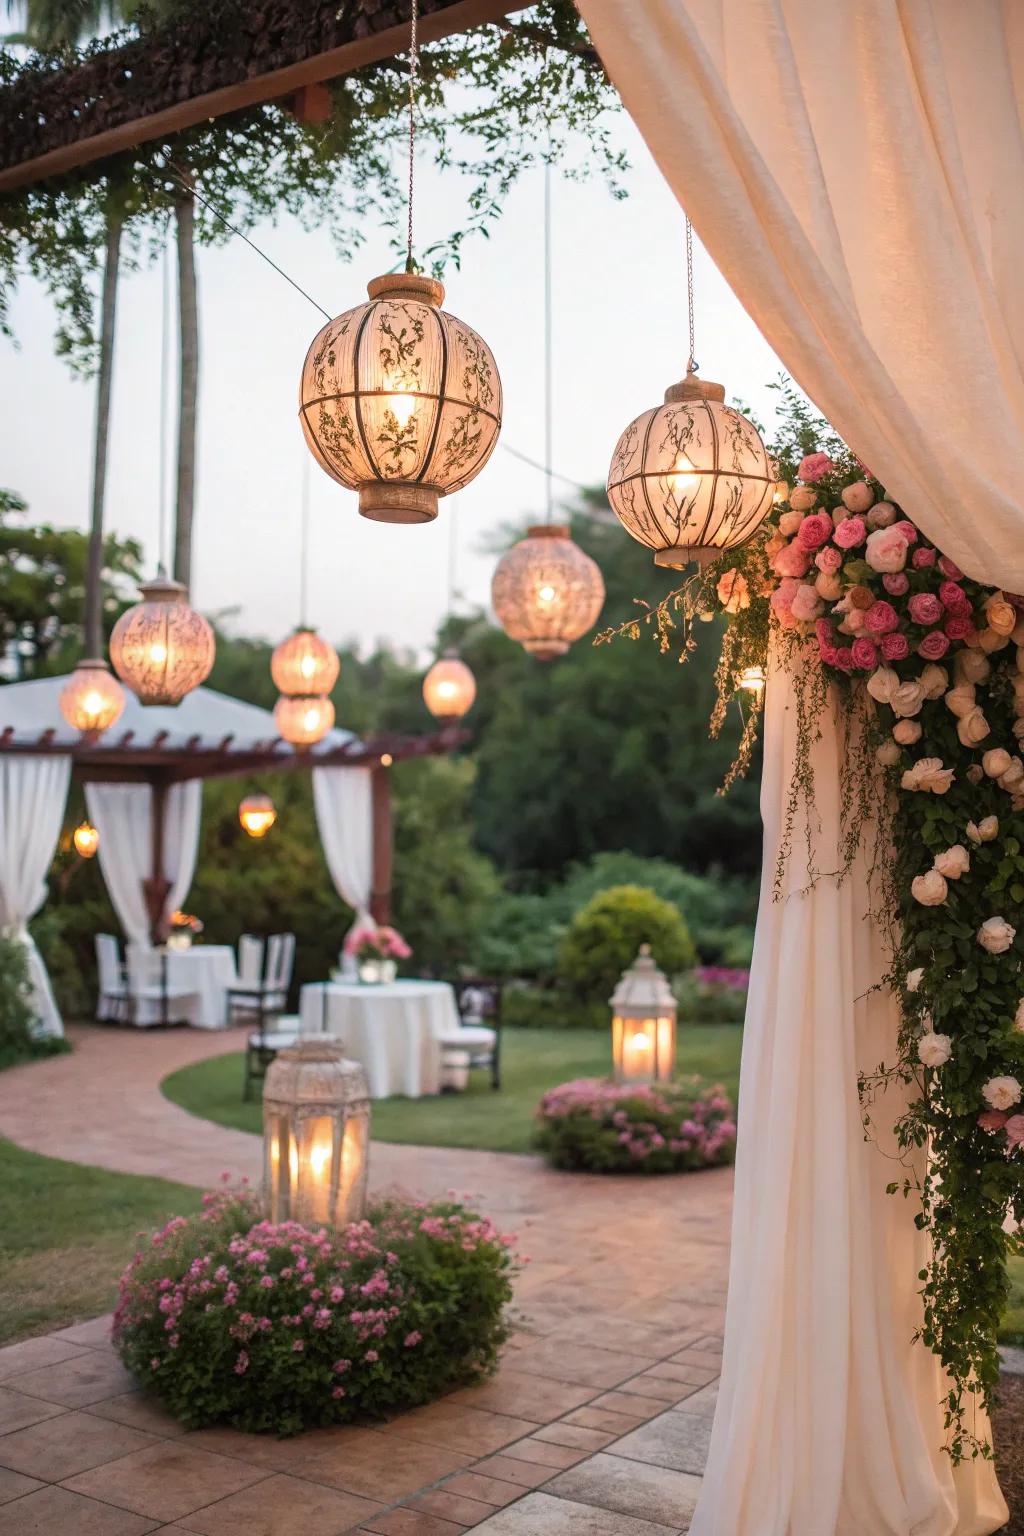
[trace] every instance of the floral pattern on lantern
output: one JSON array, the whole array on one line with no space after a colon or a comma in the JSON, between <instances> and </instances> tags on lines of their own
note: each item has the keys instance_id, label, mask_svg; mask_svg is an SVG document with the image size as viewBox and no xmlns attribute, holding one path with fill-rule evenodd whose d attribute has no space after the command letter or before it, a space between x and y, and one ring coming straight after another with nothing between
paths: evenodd
<instances>
[{"instance_id":1,"label":"floral pattern on lantern","mask_svg":"<svg viewBox=\"0 0 1024 1536\"><path fill-rule=\"evenodd\" d=\"M530 528L527 537L513 546L500 558L492 580L492 603L499 622L509 637L523 644L525 650L543 661L565 654L571 644L594 626L604 602L605 590L599 566L571 539L568 527L560 525L541 525Z\"/></svg>"},{"instance_id":2,"label":"floral pattern on lantern","mask_svg":"<svg viewBox=\"0 0 1024 1536\"><path fill-rule=\"evenodd\" d=\"M725 405L724 387L691 375L666 391L664 405L644 412L625 429L615 449L607 480L607 494L614 512L632 537L652 550L656 565L680 569L695 560L707 563L751 538L770 511L776 491L776 475L757 428L736 410Z\"/></svg>"},{"instance_id":3,"label":"floral pattern on lantern","mask_svg":"<svg viewBox=\"0 0 1024 1536\"><path fill-rule=\"evenodd\" d=\"M312 745L322 740L335 723L335 710L330 698L318 696L281 696L277 701L274 710L275 723L282 739L296 746Z\"/></svg>"},{"instance_id":4,"label":"floral pattern on lantern","mask_svg":"<svg viewBox=\"0 0 1024 1536\"><path fill-rule=\"evenodd\" d=\"M60 694L59 705L64 719L72 728L85 733L98 733L110 728L120 717L126 704L126 695L121 685L111 674L107 663L101 659L82 660L77 664Z\"/></svg>"},{"instance_id":5,"label":"floral pattern on lantern","mask_svg":"<svg viewBox=\"0 0 1024 1536\"><path fill-rule=\"evenodd\" d=\"M462 718L473 705L476 695L476 683L472 671L458 656L454 650L449 650L431 666L424 678L422 690L425 704L430 713L442 721L452 721Z\"/></svg>"},{"instance_id":6,"label":"floral pattern on lantern","mask_svg":"<svg viewBox=\"0 0 1024 1536\"><path fill-rule=\"evenodd\" d=\"M366 1077L360 1064L345 1059L342 1045L329 1039L306 1039L278 1053L266 1072L263 1095L264 1153L264 1193L272 1222L296 1221L308 1226L324 1225L338 1228L362 1218L365 1210L369 1144L370 1108Z\"/></svg>"},{"instance_id":7,"label":"floral pattern on lantern","mask_svg":"<svg viewBox=\"0 0 1024 1536\"><path fill-rule=\"evenodd\" d=\"M677 1003L665 977L652 957L649 945L643 944L635 962L622 976L610 1001L613 1011L613 1061L615 1080L620 1083L648 1084L671 1079L675 1067Z\"/></svg>"},{"instance_id":8,"label":"floral pattern on lantern","mask_svg":"<svg viewBox=\"0 0 1024 1536\"><path fill-rule=\"evenodd\" d=\"M272 828L277 818L277 812L273 802L269 796L262 794L255 794L244 797L239 806L239 820L242 827L250 837L257 839L262 838Z\"/></svg>"},{"instance_id":9,"label":"floral pattern on lantern","mask_svg":"<svg viewBox=\"0 0 1024 1536\"><path fill-rule=\"evenodd\" d=\"M404 273L377 278L368 285L370 301L342 314L321 329L307 352L300 385L300 419L305 439L317 463L339 484L359 492L359 513L374 520L403 523L427 522L437 517L438 498L463 488L483 469L496 443L501 424L502 390L495 361L489 347L472 329L441 309L445 287L435 279Z\"/></svg>"},{"instance_id":10,"label":"floral pattern on lantern","mask_svg":"<svg viewBox=\"0 0 1024 1536\"><path fill-rule=\"evenodd\" d=\"M272 678L280 693L287 696L329 695L337 680L340 669L340 662L336 651L312 629L300 627L274 650L271 661Z\"/></svg>"},{"instance_id":11,"label":"floral pattern on lantern","mask_svg":"<svg viewBox=\"0 0 1024 1536\"><path fill-rule=\"evenodd\" d=\"M85 819L73 832L73 842L76 852L84 859L90 859L95 856L99 846L99 833L95 826Z\"/></svg>"},{"instance_id":12,"label":"floral pattern on lantern","mask_svg":"<svg viewBox=\"0 0 1024 1536\"><path fill-rule=\"evenodd\" d=\"M141 587L143 601L121 614L111 635L110 652L115 672L145 706L176 705L208 677L215 657L214 634L207 620L188 605L186 587L162 575Z\"/></svg>"}]
</instances>

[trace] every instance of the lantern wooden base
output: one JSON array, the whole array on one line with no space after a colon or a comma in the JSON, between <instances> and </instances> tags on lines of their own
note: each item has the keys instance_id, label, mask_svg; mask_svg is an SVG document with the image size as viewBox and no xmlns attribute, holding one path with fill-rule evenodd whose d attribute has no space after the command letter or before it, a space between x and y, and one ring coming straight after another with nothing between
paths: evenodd
<instances>
[{"instance_id":1,"label":"lantern wooden base","mask_svg":"<svg viewBox=\"0 0 1024 1536\"><path fill-rule=\"evenodd\" d=\"M703 569L720 559L728 552L724 549L712 548L701 546L674 546L654 551L654 562L657 566L681 570L693 562Z\"/></svg>"},{"instance_id":2,"label":"lantern wooden base","mask_svg":"<svg viewBox=\"0 0 1024 1536\"><path fill-rule=\"evenodd\" d=\"M524 650L535 658L541 661L547 661L555 659L568 653L569 649L569 643L563 641L549 640L526 640L522 642Z\"/></svg>"},{"instance_id":3,"label":"lantern wooden base","mask_svg":"<svg viewBox=\"0 0 1024 1536\"><path fill-rule=\"evenodd\" d=\"M399 524L420 524L435 520L438 514L439 493L435 488L404 482L381 482L364 483L359 490L359 511L362 516L375 521Z\"/></svg>"}]
</instances>

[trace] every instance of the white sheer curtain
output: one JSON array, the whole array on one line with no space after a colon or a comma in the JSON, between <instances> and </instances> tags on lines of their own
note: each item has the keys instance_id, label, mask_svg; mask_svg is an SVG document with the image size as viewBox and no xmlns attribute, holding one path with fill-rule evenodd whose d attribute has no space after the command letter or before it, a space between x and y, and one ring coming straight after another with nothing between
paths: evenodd
<instances>
[{"instance_id":1,"label":"white sheer curtain","mask_svg":"<svg viewBox=\"0 0 1024 1536\"><path fill-rule=\"evenodd\" d=\"M150 785L130 783L100 784L86 784L86 803L89 816L99 833L99 859L107 888L125 935L131 941L145 945L149 943L150 925L142 883L151 876L153 795ZM201 781L193 780L171 786L166 797L163 842L163 875L172 884L165 902L166 916L183 904L193 879L199 841L202 795Z\"/></svg>"},{"instance_id":2,"label":"white sheer curtain","mask_svg":"<svg viewBox=\"0 0 1024 1536\"><path fill-rule=\"evenodd\" d=\"M898 1005L888 991L869 992L887 968L878 928L870 922L866 854L843 881L822 874L811 888L803 823L796 827L781 900L773 900L773 883L793 768L797 724L787 675L772 668L767 696L762 810L765 835L764 871L744 1041L730 1280L723 1377L703 1491L691 1536L984 1536L1000 1529L1008 1517L991 1462L968 1462L955 1475L942 1449L942 1376L935 1356L911 1339L920 1316L917 1277L925 1251L909 1204L884 1192L899 1170L890 1129L900 1108L892 1098L872 1112L881 1143L864 1142L856 1075L892 1058L898 1022ZM837 868L842 740L834 719L825 719L812 755L815 782L814 863L825 871Z\"/></svg>"},{"instance_id":3,"label":"white sheer curtain","mask_svg":"<svg viewBox=\"0 0 1024 1536\"><path fill-rule=\"evenodd\" d=\"M332 880L340 896L355 912L355 925L372 923L369 908L372 887L373 847L371 770L352 768L315 768L312 775L315 809L319 834ZM355 970L346 958L343 963L346 970Z\"/></svg>"},{"instance_id":4,"label":"white sheer curtain","mask_svg":"<svg viewBox=\"0 0 1024 1536\"><path fill-rule=\"evenodd\" d=\"M1019 279L1024 245L1024 5L1015 0L648 0L576 0L610 76L715 263L792 375L911 516L950 557L977 578L1024 592L1024 288Z\"/></svg>"},{"instance_id":5,"label":"white sheer curtain","mask_svg":"<svg viewBox=\"0 0 1024 1536\"><path fill-rule=\"evenodd\" d=\"M37 756L0 756L0 926L25 945L33 995L32 1002L41 1034L63 1035L63 1026L44 963L28 930L28 921L46 900L46 874L55 852L63 821L71 770L70 757L59 755Z\"/></svg>"}]
</instances>

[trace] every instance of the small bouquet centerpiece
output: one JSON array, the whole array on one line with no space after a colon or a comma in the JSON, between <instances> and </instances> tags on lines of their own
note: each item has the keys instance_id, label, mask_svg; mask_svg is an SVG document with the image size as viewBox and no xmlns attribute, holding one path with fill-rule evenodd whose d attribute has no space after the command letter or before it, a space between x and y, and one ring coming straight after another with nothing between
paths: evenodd
<instances>
[{"instance_id":1,"label":"small bouquet centerpiece","mask_svg":"<svg viewBox=\"0 0 1024 1536\"><path fill-rule=\"evenodd\" d=\"M203 931L204 923L197 917L178 910L171 914L170 923L170 931L167 938L167 948L177 950L186 950L190 948L194 937Z\"/></svg>"},{"instance_id":2,"label":"small bouquet centerpiece","mask_svg":"<svg viewBox=\"0 0 1024 1536\"><path fill-rule=\"evenodd\" d=\"M412 951L397 930L389 926L377 926L359 925L350 932L345 941L343 953L357 962L360 981L366 984L379 984L394 981L397 973L397 961L410 958Z\"/></svg>"}]
</instances>

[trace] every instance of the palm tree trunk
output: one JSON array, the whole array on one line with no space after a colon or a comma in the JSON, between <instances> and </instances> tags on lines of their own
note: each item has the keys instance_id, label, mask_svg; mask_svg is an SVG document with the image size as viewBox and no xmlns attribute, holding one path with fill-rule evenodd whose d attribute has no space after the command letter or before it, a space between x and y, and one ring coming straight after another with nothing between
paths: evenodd
<instances>
[{"instance_id":1,"label":"palm tree trunk","mask_svg":"<svg viewBox=\"0 0 1024 1536\"><path fill-rule=\"evenodd\" d=\"M192 528L195 490L196 432L199 360L198 314L194 240L195 202L189 194L176 204L176 225L179 289L180 376L177 484L173 571L174 578L189 587L191 575Z\"/></svg>"},{"instance_id":2,"label":"palm tree trunk","mask_svg":"<svg viewBox=\"0 0 1024 1536\"><path fill-rule=\"evenodd\" d=\"M85 596L85 653L88 658L97 658L103 655L102 611L103 523L107 469L116 313L116 301L123 217L119 209L110 207L107 216L107 234L101 308L100 357L97 392L90 530L87 561Z\"/></svg>"}]
</instances>

